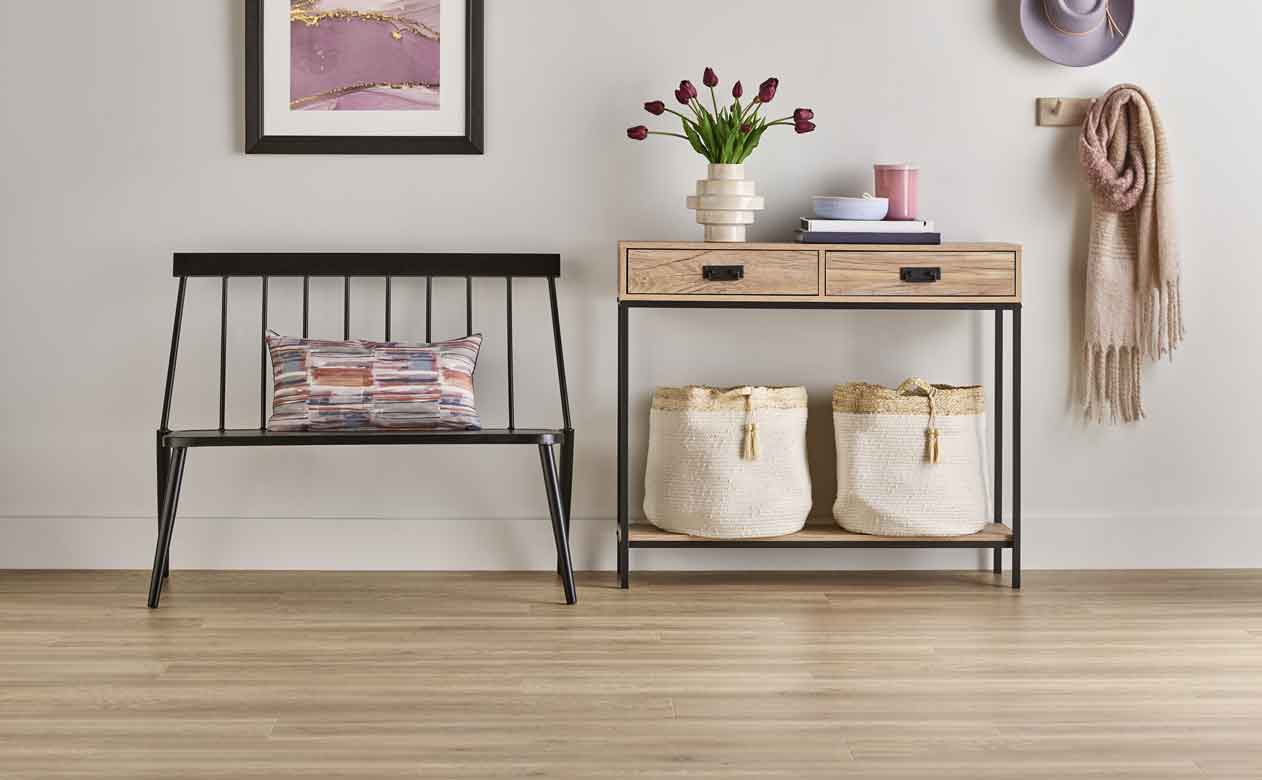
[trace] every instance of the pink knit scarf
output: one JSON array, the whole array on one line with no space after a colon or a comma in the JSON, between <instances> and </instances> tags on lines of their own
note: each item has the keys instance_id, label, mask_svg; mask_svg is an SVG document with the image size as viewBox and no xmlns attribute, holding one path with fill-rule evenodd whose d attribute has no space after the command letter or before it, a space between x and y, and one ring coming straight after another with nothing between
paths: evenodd
<instances>
[{"instance_id":1,"label":"pink knit scarf","mask_svg":"<svg viewBox=\"0 0 1262 780\"><path fill-rule=\"evenodd\" d=\"M1081 163L1094 195L1087 272L1084 358L1084 405L1088 418L1099 422L1106 418L1131 422L1144 418L1140 376L1141 364L1171 354L1184 337L1181 297L1181 272L1173 223L1172 174L1163 126L1151 100L1138 86L1122 83L1094 102L1084 123L1081 140Z\"/></svg>"}]
</instances>

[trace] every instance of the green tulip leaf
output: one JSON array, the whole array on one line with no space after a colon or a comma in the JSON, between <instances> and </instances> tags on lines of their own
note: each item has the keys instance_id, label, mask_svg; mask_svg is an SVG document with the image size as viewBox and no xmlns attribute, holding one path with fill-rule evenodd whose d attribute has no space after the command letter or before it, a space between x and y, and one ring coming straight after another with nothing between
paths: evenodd
<instances>
[{"instance_id":1,"label":"green tulip leaf","mask_svg":"<svg viewBox=\"0 0 1262 780\"><path fill-rule=\"evenodd\" d=\"M710 160L710 155L701 140L697 132L692 126L685 124L685 133L694 150L699 154Z\"/></svg>"},{"instance_id":2,"label":"green tulip leaf","mask_svg":"<svg viewBox=\"0 0 1262 780\"><path fill-rule=\"evenodd\" d=\"M732 164L735 160L735 156L736 143L739 136L739 132L729 134L724 144L721 159L723 163Z\"/></svg>"}]
</instances>

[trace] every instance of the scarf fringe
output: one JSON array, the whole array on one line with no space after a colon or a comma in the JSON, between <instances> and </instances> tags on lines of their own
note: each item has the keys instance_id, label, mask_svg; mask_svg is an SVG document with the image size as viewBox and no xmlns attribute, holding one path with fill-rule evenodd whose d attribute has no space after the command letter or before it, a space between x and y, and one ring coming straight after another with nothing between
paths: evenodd
<instances>
[{"instance_id":1,"label":"scarf fringe","mask_svg":"<svg viewBox=\"0 0 1262 780\"><path fill-rule=\"evenodd\" d=\"M1182 312L1181 282L1177 278L1151 290L1149 294L1142 296L1138 314L1137 324L1141 354L1144 359L1155 360L1168 356L1173 360L1173 352L1183 341L1185 334Z\"/></svg>"},{"instance_id":2,"label":"scarf fringe","mask_svg":"<svg viewBox=\"0 0 1262 780\"><path fill-rule=\"evenodd\" d=\"M1085 380L1085 415L1088 420L1097 423L1110 422L1114 424L1135 422L1146 417L1142 401L1141 364L1142 360L1139 349L1097 344L1086 344L1083 356L1083 368Z\"/></svg>"}]
</instances>

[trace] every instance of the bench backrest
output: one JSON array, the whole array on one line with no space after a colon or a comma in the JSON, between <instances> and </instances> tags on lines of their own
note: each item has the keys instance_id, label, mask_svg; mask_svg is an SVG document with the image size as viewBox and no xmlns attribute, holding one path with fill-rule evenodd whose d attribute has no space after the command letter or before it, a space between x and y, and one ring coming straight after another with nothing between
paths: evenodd
<instances>
[{"instance_id":1,"label":"bench backrest","mask_svg":"<svg viewBox=\"0 0 1262 780\"><path fill-rule=\"evenodd\" d=\"M547 279L561 406L565 431L572 429L556 294L556 281L560 274L560 255L553 254L492 253L488 254L430 253L181 253L174 254L173 274L179 281L160 427L163 432L168 431L187 284L189 277L221 277L218 430L225 430L229 278L237 277L258 278L261 283L259 429L266 429L268 400L269 358L267 347L269 280L274 277L302 277L302 337L309 337L309 282L312 277L341 277L343 281L343 338L351 339L351 280L360 276L385 279L384 301L385 341L391 339L392 311L392 277L425 277L425 341L432 341L433 282L435 278L465 278L466 332L473 334L473 278L489 277L504 278L506 286L508 428L515 429L513 334L513 280L519 277Z\"/></svg>"}]
</instances>

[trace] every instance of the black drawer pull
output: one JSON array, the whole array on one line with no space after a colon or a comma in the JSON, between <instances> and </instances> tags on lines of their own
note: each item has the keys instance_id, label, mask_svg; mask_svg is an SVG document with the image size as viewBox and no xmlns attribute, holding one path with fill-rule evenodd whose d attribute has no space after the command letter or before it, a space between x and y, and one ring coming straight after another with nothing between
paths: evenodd
<instances>
[{"instance_id":1,"label":"black drawer pull","mask_svg":"<svg viewBox=\"0 0 1262 780\"><path fill-rule=\"evenodd\" d=\"M743 279L744 273L743 265L705 265L703 268L703 278L708 281L737 281Z\"/></svg>"},{"instance_id":2,"label":"black drawer pull","mask_svg":"<svg viewBox=\"0 0 1262 780\"><path fill-rule=\"evenodd\" d=\"M941 267L904 267L900 269L900 278L902 282L909 283L931 283L941 281Z\"/></svg>"}]
</instances>

